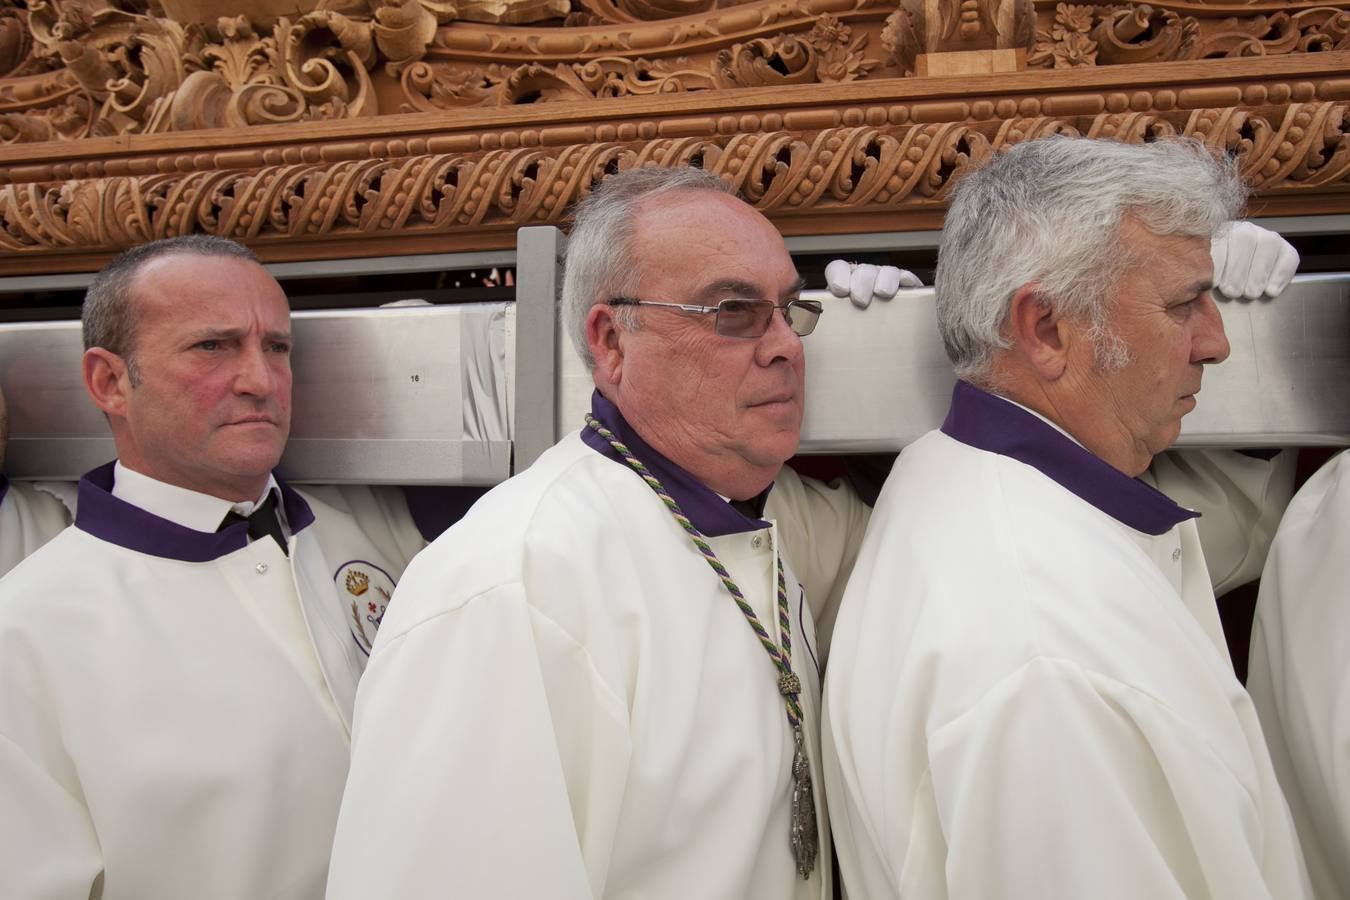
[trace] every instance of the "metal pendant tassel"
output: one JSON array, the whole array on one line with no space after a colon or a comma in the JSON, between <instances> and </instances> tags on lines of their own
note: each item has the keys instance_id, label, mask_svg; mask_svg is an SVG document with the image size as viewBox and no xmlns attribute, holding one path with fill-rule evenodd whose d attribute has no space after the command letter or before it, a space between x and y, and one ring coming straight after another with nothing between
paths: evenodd
<instances>
[{"instance_id":1,"label":"metal pendant tassel","mask_svg":"<svg viewBox=\"0 0 1350 900\"><path fill-rule=\"evenodd\" d=\"M805 748L804 738L801 727L797 726L794 730L795 749L792 766L793 785L792 790L790 841L798 873L803 879L808 879L814 869L819 849L819 840L810 767Z\"/></svg>"}]
</instances>

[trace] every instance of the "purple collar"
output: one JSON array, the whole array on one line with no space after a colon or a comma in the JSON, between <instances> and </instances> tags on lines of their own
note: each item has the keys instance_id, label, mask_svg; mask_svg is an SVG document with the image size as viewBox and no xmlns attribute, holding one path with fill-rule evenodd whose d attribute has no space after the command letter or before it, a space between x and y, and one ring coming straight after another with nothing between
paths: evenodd
<instances>
[{"instance_id":1,"label":"purple collar","mask_svg":"<svg viewBox=\"0 0 1350 900\"><path fill-rule=\"evenodd\" d=\"M218 532L200 532L162 518L124 501L112 494L114 463L109 463L86 474L78 484L78 508L75 526L95 537L124 548L149 555L188 562L209 562L234 552L247 545L247 521L241 521ZM288 524L294 534L314 522L314 514L301 496L278 479Z\"/></svg>"},{"instance_id":2,"label":"purple collar","mask_svg":"<svg viewBox=\"0 0 1350 900\"><path fill-rule=\"evenodd\" d=\"M1153 535L1162 535L1183 521L1197 517L1199 513L1185 509L1143 481L1125 475L1036 416L1010 402L959 380L954 389L950 409L941 431L956 440L979 449L1013 458L1034 468L1111 517L1136 530Z\"/></svg>"},{"instance_id":3,"label":"purple collar","mask_svg":"<svg viewBox=\"0 0 1350 900\"><path fill-rule=\"evenodd\" d=\"M654 449L629 425L616 407L597 391L592 396L592 415L616 435L650 471L657 478L699 531L709 538L760 530L769 527L769 522L749 517L734 508L717 494ZM592 428L583 425L581 437L588 446L628 469L628 463Z\"/></svg>"}]
</instances>

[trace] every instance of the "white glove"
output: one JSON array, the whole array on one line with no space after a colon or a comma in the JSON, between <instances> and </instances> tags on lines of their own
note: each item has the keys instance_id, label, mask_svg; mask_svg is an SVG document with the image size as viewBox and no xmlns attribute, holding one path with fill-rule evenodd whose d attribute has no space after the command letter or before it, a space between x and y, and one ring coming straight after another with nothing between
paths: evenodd
<instances>
[{"instance_id":1,"label":"white glove","mask_svg":"<svg viewBox=\"0 0 1350 900\"><path fill-rule=\"evenodd\" d=\"M396 308L419 307L429 307L434 305L428 300L417 298L410 298L386 302L379 305L379 308Z\"/></svg>"},{"instance_id":2,"label":"white glove","mask_svg":"<svg viewBox=\"0 0 1350 900\"><path fill-rule=\"evenodd\" d=\"M848 297L858 308L867 308L874 299L891 300L902 287L913 288L922 287L922 281L911 272L891 266L879 266L868 264L856 264L837 258L826 266L825 273L827 284L831 293L838 297Z\"/></svg>"},{"instance_id":3,"label":"white glove","mask_svg":"<svg viewBox=\"0 0 1350 900\"><path fill-rule=\"evenodd\" d=\"M1232 299L1248 299L1273 298L1279 295L1295 275L1299 262L1299 256L1295 248L1275 232L1246 221L1237 221L1212 241L1211 250L1214 266L1214 285L1224 295Z\"/></svg>"}]
</instances>

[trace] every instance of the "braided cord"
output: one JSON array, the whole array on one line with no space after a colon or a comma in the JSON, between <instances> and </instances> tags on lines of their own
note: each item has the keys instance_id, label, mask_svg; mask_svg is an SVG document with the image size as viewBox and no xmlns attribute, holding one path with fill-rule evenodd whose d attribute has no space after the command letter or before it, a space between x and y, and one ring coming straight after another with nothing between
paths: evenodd
<instances>
[{"instance_id":1,"label":"braided cord","mask_svg":"<svg viewBox=\"0 0 1350 900\"><path fill-rule=\"evenodd\" d=\"M800 682L791 667L790 617L783 566L781 556L777 556L777 595L779 636L782 650L773 641L749 603L705 538L659 481L613 433L591 415L586 414L586 424L601 435L658 496L688 535L705 560L721 580L770 658L779 674L779 687L784 696L788 723L795 729L801 726L802 712L799 701Z\"/></svg>"}]
</instances>

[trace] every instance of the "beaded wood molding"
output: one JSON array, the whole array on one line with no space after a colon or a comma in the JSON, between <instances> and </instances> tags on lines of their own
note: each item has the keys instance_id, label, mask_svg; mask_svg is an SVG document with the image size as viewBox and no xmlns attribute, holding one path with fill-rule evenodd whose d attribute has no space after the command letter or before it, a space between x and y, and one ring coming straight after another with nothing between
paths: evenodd
<instances>
[{"instance_id":1,"label":"beaded wood molding","mask_svg":"<svg viewBox=\"0 0 1350 900\"><path fill-rule=\"evenodd\" d=\"M118 248L155 237L204 230L241 239L273 261L511 247L517 226L559 222L567 206L607 172L647 163L698 164L724 175L789 234L886 231L938 227L946 192L965 167L1004 145L1058 131L1141 141L1181 132L1237 154L1257 193L1254 211L1272 214L1350 213L1350 5L1176 2L1078 5L1010 0L420 0L296 0L304 11L277 17L269 0L0 0L0 274L92 269ZM1022 71L936 75L1006 65Z\"/></svg>"}]
</instances>

